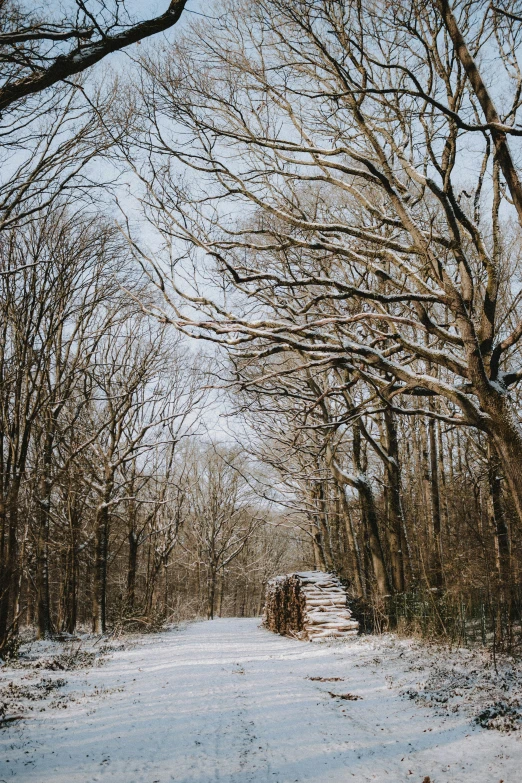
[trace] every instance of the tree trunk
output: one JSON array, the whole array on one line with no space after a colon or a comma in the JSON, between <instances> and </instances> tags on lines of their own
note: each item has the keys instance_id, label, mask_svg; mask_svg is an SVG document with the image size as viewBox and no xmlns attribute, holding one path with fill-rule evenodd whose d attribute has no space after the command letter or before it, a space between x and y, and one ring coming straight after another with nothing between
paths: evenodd
<instances>
[{"instance_id":1,"label":"tree trunk","mask_svg":"<svg viewBox=\"0 0 522 783\"><path fill-rule=\"evenodd\" d=\"M432 586L436 588L442 587L443 578L442 538L439 482L438 461L436 430L436 421L430 417L428 423L430 462L430 494L432 518L432 533L433 547L432 572Z\"/></svg>"},{"instance_id":2,"label":"tree trunk","mask_svg":"<svg viewBox=\"0 0 522 783\"><path fill-rule=\"evenodd\" d=\"M368 533L369 546L373 572L375 579L377 591L380 595L388 594L390 590L390 584L386 568L377 515L375 501L372 488L366 474L366 461L362 452L361 431L357 422L353 427L353 456L354 466L357 473L357 479L356 486L359 496L361 508L361 516Z\"/></svg>"},{"instance_id":3,"label":"tree trunk","mask_svg":"<svg viewBox=\"0 0 522 783\"><path fill-rule=\"evenodd\" d=\"M92 623L93 633L98 634L105 633L106 627L106 598L107 568L109 514L108 504L109 492L97 510L96 521L95 556L92 611Z\"/></svg>"},{"instance_id":4,"label":"tree trunk","mask_svg":"<svg viewBox=\"0 0 522 783\"><path fill-rule=\"evenodd\" d=\"M49 636L52 632L50 609L49 578L49 564L48 560L49 538L49 517L45 509L40 508L41 516L39 526L39 530L37 548L37 572L36 576L37 596L37 639L43 639Z\"/></svg>"},{"instance_id":5,"label":"tree trunk","mask_svg":"<svg viewBox=\"0 0 522 783\"><path fill-rule=\"evenodd\" d=\"M420 460L420 475L422 475L422 491L421 495L422 507L421 514L424 521L425 537L425 543L423 548L425 552L430 552L433 545L432 537L433 531L433 521L431 513L431 480L429 464L429 437L427 434L427 423L422 421L419 428L420 444L419 456ZM425 563L424 568L426 579L429 583L429 578L426 572L429 565Z\"/></svg>"},{"instance_id":6,"label":"tree trunk","mask_svg":"<svg viewBox=\"0 0 522 783\"><path fill-rule=\"evenodd\" d=\"M509 531L502 503L501 482L502 478L500 461L493 445L490 443L488 447L488 470L489 492L489 512L495 537L497 571L501 585L505 587L511 583L511 557Z\"/></svg>"},{"instance_id":7,"label":"tree trunk","mask_svg":"<svg viewBox=\"0 0 522 783\"><path fill-rule=\"evenodd\" d=\"M522 433L513 413L508 407L509 403L504 399L499 399L493 410L487 410L493 420L493 425L490 429L490 434L496 452L501 462L502 470L507 482L515 508L521 524L522 524Z\"/></svg>"},{"instance_id":8,"label":"tree trunk","mask_svg":"<svg viewBox=\"0 0 522 783\"><path fill-rule=\"evenodd\" d=\"M221 573L220 586L218 604L218 614L221 618L223 611L223 607L225 587L225 573L223 569Z\"/></svg>"},{"instance_id":9,"label":"tree trunk","mask_svg":"<svg viewBox=\"0 0 522 783\"><path fill-rule=\"evenodd\" d=\"M322 555L325 565L324 570L330 571L333 570L333 562L330 535L326 517L326 507L322 482L318 482L317 486L314 489L313 494L316 511L317 526L320 531L320 537L318 541L322 551Z\"/></svg>"},{"instance_id":10,"label":"tree trunk","mask_svg":"<svg viewBox=\"0 0 522 783\"><path fill-rule=\"evenodd\" d=\"M394 412L387 408L384 414L384 418L386 433L386 449L388 458L385 462L388 516L390 534L390 555L393 587L396 592L403 592L405 588L405 565L407 561L411 572L411 561L402 505L402 493L397 430Z\"/></svg>"},{"instance_id":11,"label":"tree trunk","mask_svg":"<svg viewBox=\"0 0 522 783\"><path fill-rule=\"evenodd\" d=\"M137 567L138 543L136 533L133 526L130 526L128 533L128 543L129 549L128 553L127 576L127 594L126 601L128 610L132 612L134 608L135 602L136 577Z\"/></svg>"},{"instance_id":12,"label":"tree trunk","mask_svg":"<svg viewBox=\"0 0 522 783\"><path fill-rule=\"evenodd\" d=\"M40 496L38 500L38 533L37 556L37 573L36 577L37 593L37 604L38 622L37 635L39 639L46 638L52 631L49 585L49 548L51 489L52 485L51 472L51 466L54 436L52 424L49 425L49 432L45 435L42 463L42 474L40 480Z\"/></svg>"},{"instance_id":13,"label":"tree trunk","mask_svg":"<svg viewBox=\"0 0 522 783\"><path fill-rule=\"evenodd\" d=\"M348 503L344 486L338 483L338 489L341 499L345 522L346 534L350 549L352 553L355 564L355 571L351 576L356 594L361 597L365 596L366 592L361 554Z\"/></svg>"},{"instance_id":14,"label":"tree trunk","mask_svg":"<svg viewBox=\"0 0 522 783\"><path fill-rule=\"evenodd\" d=\"M211 568L209 573L208 594L208 600L207 617L210 621L214 619L215 601L217 575L214 569Z\"/></svg>"},{"instance_id":15,"label":"tree trunk","mask_svg":"<svg viewBox=\"0 0 522 783\"><path fill-rule=\"evenodd\" d=\"M80 567L78 545L81 516L77 508L73 505L69 512L69 537L67 563L68 570L64 593L64 622L63 629L67 632L72 634L75 631L77 622L79 571Z\"/></svg>"},{"instance_id":16,"label":"tree trunk","mask_svg":"<svg viewBox=\"0 0 522 783\"><path fill-rule=\"evenodd\" d=\"M335 571L339 573L343 571L345 547L345 532L341 523L343 518L342 503L336 484L333 493L330 490L330 503L332 510L330 516L332 532L332 547Z\"/></svg>"},{"instance_id":17,"label":"tree trunk","mask_svg":"<svg viewBox=\"0 0 522 783\"><path fill-rule=\"evenodd\" d=\"M309 517L311 524L311 534L314 558L314 564L316 569L322 571L326 571L327 569L321 530L317 514L315 513L310 513ZM315 507L315 490L312 490L311 495L311 503L312 507Z\"/></svg>"},{"instance_id":18,"label":"tree trunk","mask_svg":"<svg viewBox=\"0 0 522 783\"><path fill-rule=\"evenodd\" d=\"M18 569L18 575L16 587L14 592L13 609L13 634L18 635L21 612L21 602L24 571L24 565L26 556L26 552L29 534L29 519L26 519L25 528L20 551L20 566Z\"/></svg>"},{"instance_id":19,"label":"tree trunk","mask_svg":"<svg viewBox=\"0 0 522 783\"><path fill-rule=\"evenodd\" d=\"M3 494L0 497L0 650L4 642L7 629L8 607L8 599L6 599L8 588L8 526L8 516L6 499ZM0 492L2 488L0 483Z\"/></svg>"},{"instance_id":20,"label":"tree trunk","mask_svg":"<svg viewBox=\"0 0 522 783\"><path fill-rule=\"evenodd\" d=\"M11 487L6 505L5 524L7 529L5 537L0 588L0 649L7 640L9 635L9 612L17 577L17 569L18 565L17 558L18 510L18 500L20 485L20 478L16 477Z\"/></svg>"},{"instance_id":21,"label":"tree trunk","mask_svg":"<svg viewBox=\"0 0 522 783\"><path fill-rule=\"evenodd\" d=\"M165 559L163 563L164 590L163 593L163 617L168 617L169 601L169 592L168 569L168 561Z\"/></svg>"},{"instance_id":22,"label":"tree trunk","mask_svg":"<svg viewBox=\"0 0 522 783\"><path fill-rule=\"evenodd\" d=\"M381 596L391 592L390 584L385 564L383 550L381 541L377 514L373 492L371 487L365 478L361 478L358 488L361 506L362 517L368 531L369 544L372 566L376 584L377 591Z\"/></svg>"},{"instance_id":23,"label":"tree trunk","mask_svg":"<svg viewBox=\"0 0 522 783\"><path fill-rule=\"evenodd\" d=\"M68 633L72 634L75 632L77 620L77 603L78 581L78 560L77 555L74 549L70 546L67 559L67 570L64 588L64 594L63 599L64 603L63 614L63 630Z\"/></svg>"}]
</instances>

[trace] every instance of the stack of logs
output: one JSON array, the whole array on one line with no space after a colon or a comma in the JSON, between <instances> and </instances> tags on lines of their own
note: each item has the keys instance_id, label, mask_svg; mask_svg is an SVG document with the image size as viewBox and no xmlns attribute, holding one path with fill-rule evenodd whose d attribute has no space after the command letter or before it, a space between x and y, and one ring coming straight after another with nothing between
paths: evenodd
<instances>
[{"instance_id":1,"label":"stack of logs","mask_svg":"<svg viewBox=\"0 0 522 783\"><path fill-rule=\"evenodd\" d=\"M314 571L312 572L299 572L277 577L269 581L267 585L263 623L269 630L284 635L289 635L312 641L327 638L341 638L357 634L358 622L354 620L347 606L347 593L338 578L328 573Z\"/></svg>"}]
</instances>

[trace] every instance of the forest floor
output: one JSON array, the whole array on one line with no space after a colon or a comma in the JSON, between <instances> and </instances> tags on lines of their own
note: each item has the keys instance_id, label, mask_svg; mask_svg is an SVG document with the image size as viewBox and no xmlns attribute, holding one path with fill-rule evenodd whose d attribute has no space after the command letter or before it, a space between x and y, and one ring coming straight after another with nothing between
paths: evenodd
<instances>
[{"instance_id":1,"label":"forest floor","mask_svg":"<svg viewBox=\"0 0 522 783\"><path fill-rule=\"evenodd\" d=\"M197 623L156 635L136 636L122 644L88 641L72 643L40 642L25 647L18 662L0 667L0 718L21 717L0 727L0 781L23 783L213 783L338 783L372 781L434 783L519 783L522 776L522 670L508 661L499 662L497 672L486 655L460 650L452 652L390 635L358 637L343 643L307 643L277 636L259 627L258 619L225 619Z\"/></svg>"}]
</instances>

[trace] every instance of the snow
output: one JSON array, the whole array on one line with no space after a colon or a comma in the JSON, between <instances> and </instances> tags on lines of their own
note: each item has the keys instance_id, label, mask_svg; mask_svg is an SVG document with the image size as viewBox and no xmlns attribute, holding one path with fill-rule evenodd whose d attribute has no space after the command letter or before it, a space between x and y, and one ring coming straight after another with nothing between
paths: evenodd
<instances>
[{"instance_id":1,"label":"snow","mask_svg":"<svg viewBox=\"0 0 522 783\"><path fill-rule=\"evenodd\" d=\"M137 638L130 647L113 650L103 665L68 672L2 668L0 688L11 678L17 684L62 678L62 684L34 706L24 720L9 724L0 731L0 781L23 783L168 783L269 783L338 783L372 781L450 783L518 783L522 758L522 741L519 731L508 733L484 729L473 722L473 715L501 693L513 695L520 673L505 668L498 676L477 654L460 651L451 654L390 636L360 637L337 643L309 643L281 637L259 627L258 619L223 619L192 624L183 629Z\"/></svg>"}]
</instances>

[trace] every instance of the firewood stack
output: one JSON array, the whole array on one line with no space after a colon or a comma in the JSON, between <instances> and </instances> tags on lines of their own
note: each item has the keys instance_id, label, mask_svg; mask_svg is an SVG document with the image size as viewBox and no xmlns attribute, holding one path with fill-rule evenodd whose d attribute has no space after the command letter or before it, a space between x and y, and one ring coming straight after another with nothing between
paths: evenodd
<instances>
[{"instance_id":1,"label":"firewood stack","mask_svg":"<svg viewBox=\"0 0 522 783\"><path fill-rule=\"evenodd\" d=\"M269 581L267 585L263 623L269 630L284 635L289 635L312 641L328 638L341 638L358 634L358 622L354 620L348 607L346 591L337 577L324 572L312 571L310 572L299 572L277 577Z\"/></svg>"}]
</instances>

